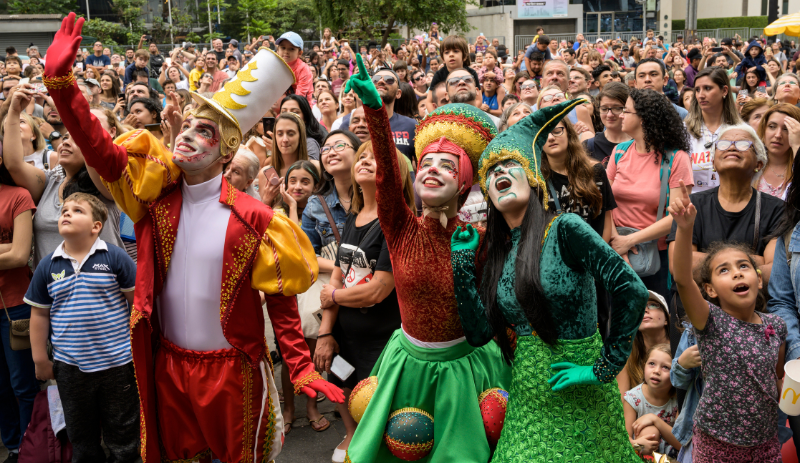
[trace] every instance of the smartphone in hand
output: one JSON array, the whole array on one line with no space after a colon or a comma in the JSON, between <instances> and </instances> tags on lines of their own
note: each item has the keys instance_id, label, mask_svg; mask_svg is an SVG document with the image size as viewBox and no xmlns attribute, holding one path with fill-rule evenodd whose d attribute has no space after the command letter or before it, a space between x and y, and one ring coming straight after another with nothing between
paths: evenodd
<instances>
[{"instance_id":1,"label":"smartphone in hand","mask_svg":"<svg viewBox=\"0 0 800 463\"><path fill-rule=\"evenodd\" d=\"M264 117L263 119L262 117L262 122L264 133L265 134L268 132L273 130L276 118L272 117Z\"/></svg>"}]
</instances>

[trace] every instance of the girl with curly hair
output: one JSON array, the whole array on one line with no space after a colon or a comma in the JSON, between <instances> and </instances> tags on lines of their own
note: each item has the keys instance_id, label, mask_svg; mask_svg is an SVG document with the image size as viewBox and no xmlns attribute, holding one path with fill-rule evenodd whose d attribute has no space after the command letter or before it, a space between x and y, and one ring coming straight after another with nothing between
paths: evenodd
<instances>
[{"instance_id":1,"label":"girl with curly hair","mask_svg":"<svg viewBox=\"0 0 800 463\"><path fill-rule=\"evenodd\" d=\"M726 72L718 67L708 67L699 72L695 77L694 84L695 96L688 108L689 113L685 120L685 124L690 136L690 150L693 173L695 192L704 191L719 186L719 178L713 168L713 157L715 144L723 130L730 126L742 123Z\"/></svg>"},{"instance_id":2,"label":"girl with curly hair","mask_svg":"<svg viewBox=\"0 0 800 463\"><path fill-rule=\"evenodd\" d=\"M607 172L617 206L612 213L615 227L631 227L637 231L628 235L620 235L616 228L612 229L611 247L626 259L630 250L643 243L658 239L658 249L661 265L655 274L640 278L647 288L663 296L667 294L667 278L668 270L667 247L665 239L671 228L672 218L663 212L658 214L660 199L662 168L666 170L670 195L680 192L680 180L687 185L694 185L688 153L690 146L689 135L672 105L663 95L654 91L632 89L623 112L622 131L633 139L617 145L607 167ZM658 215L663 217L656 221Z\"/></svg>"}]
</instances>

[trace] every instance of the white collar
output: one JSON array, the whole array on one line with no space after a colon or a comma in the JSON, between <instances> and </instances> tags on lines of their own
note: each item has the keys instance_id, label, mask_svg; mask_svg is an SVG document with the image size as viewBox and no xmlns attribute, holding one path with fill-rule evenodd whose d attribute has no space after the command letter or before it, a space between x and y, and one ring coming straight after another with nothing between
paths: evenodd
<instances>
[{"instance_id":1,"label":"white collar","mask_svg":"<svg viewBox=\"0 0 800 463\"><path fill-rule=\"evenodd\" d=\"M219 175L205 182L194 185L188 185L184 179L181 188L183 200L192 203L202 203L212 201L218 201L221 193L221 188L222 172Z\"/></svg>"},{"instance_id":2,"label":"white collar","mask_svg":"<svg viewBox=\"0 0 800 463\"><path fill-rule=\"evenodd\" d=\"M53 254L52 258L60 257L71 261L74 269L77 273L82 267L82 266L96 251L100 250L107 251L108 249L107 243L98 237L92 246L90 250L86 255L81 262L78 263L76 259L69 255L64 248L64 241L57 247Z\"/></svg>"}]
</instances>

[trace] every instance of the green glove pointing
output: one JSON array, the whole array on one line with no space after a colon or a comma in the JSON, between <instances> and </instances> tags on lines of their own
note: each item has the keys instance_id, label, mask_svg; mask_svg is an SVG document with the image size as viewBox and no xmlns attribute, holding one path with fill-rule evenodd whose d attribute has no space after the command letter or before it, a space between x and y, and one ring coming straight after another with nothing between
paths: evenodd
<instances>
[{"instance_id":1,"label":"green glove pointing","mask_svg":"<svg viewBox=\"0 0 800 463\"><path fill-rule=\"evenodd\" d=\"M469 224L462 230L459 225L451 238L451 251L453 252L463 250L477 250L479 243L479 233Z\"/></svg>"},{"instance_id":2,"label":"green glove pointing","mask_svg":"<svg viewBox=\"0 0 800 463\"><path fill-rule=\"evenodd\" d=\"M547 381L551 386L553 391L557 392L566 389L567 387L581 385L596 385L603 384L596 377L591 366L579 366L565 361L560 363L552 364L551 368L557 372Z\"/></svg>"},{"instance_id":3,"label":"green glove pointing","mask_svg":"<svg viewBox=\"0 0 800 463\"><path fill-rule=\"evenodd\" d=\"M356 58L359 73L352 76L348 81L345 88L345 94L353 90L356 94L361 99L362 103L371 109L376 110L380 109L383 105L381 97L372 81L368 71L365 66L361 55L357 53Z\"/></svg>"}]
</instances>

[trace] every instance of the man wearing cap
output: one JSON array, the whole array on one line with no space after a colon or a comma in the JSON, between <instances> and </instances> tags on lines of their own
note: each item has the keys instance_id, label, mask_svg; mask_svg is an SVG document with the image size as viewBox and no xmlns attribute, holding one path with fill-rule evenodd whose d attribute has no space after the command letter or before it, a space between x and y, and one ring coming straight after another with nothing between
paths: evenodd
<instances>
[{"instance_id":1,"label":"man wearing cap","mask_svg":"<svg viewBox=\"0 0 800 463\"><path fill-rule=\"evenodd\" d=\"M724 50L729 50L738 57L740 61L744 59L744 55L740 52L734 47L734 40L731 38L723 38L721 41L721 45Z\"/></svg>"},{"instance_id":2,"label":"man wearing cap","mask_svg":"<svg viewBox=\"0 0 800 463\"><path fill-rule=\"evenodd\" d=\"M102 92L99 82L95 79L91 78L85 80L90 99L88 101L90 105L100 105L100 95Z\"/></svg>"},{"instance_id":3,"label":"man wearing cap","mask_svg":"<svg viewBox=\"0 0 800 463\"><path fill-rule=\"evenodd\" d=\"M636 64L635 60L630 55L629 48L627 45L623 45L621 49L620 61L622 62L624 69L629 70L635 68Z\"/></svg>"},{"instance_id":4,"label":"man wearing cap","mask_svg":"<svg viewBox=\"0 0 800 463\"><path fill-rule=\"evenodd\" d=\"M694 87L694 81L695 77L699 71L698 68L700 63L702 59L702 51L698 48L694 48L689 51L687 58L690 64L683 70L686 76L686 81L685 85L688 87Z\"/></svg>"},{"instance_id":5,"label":"man wearing cap","mask_svg":"<svg viewBox=\"0 0 800 463\"><path fill-rule=\"evenodd\" d=\"M237 60L241 63L242 58L242 54L239 50L239 44L238 40L234 39L231 39L229 43L228 48L232 49L233 51L233 55L236 56Z\"/></svg>"},{"instance_id":6,"label":"man wearing cap","mask_svg":"<svg viewBox=\"0 0 800 463\"><path fill-rule=\"evenodd\" d=\"M192 94L199 106L183 121L175 93L164 113L171 123L176 143L172 154L147 130L134 130L112 140L78 92L71 66L84 20L70 13L53 39L43 79L74 142L81 147L88 167L99 175L121 209L135 222L138 262L130 338L140 406L140 451L142 462L189 461L212 456L226 462L270 461L278 455L283 441L280 406L264 335L265 326L260 294L264 295L270 319L297 393L316 398L321 391L334 402L343 402L342 392L315 373L301 330L295 295L307 290L319 273L312 245L298 226L232 186L223 178L223 167L239 149L243 130L253 126L293 80L291 73L268 51L259 52L258 63L239 73L234 82L248 82L247 90L236 84L216 94L213 100Z\"/></svg>"},{"instance_id":7,"label":"man wearing cap","mask_svg":"<svg viewBox=\"0 0 800 463\"><path fill-rule=\"evenodd\" d=\"M239 60L234 55L230 55L227 59L227 67L222 71L227 74L229 78L235 77L239 69Z\"/></svg>"},{"instance_id":8,"label":"man wearing cap","mask_svg":"<svg viewBox=\"0 0 800 463\"><path fill-rule=\"evenodd\" d=\"M300 58L303 48L303 40L297 33L290 31L280 36L275 42L277 54L287 63L294 73L297 82L292 85L293 92L304 97L310 102L312 100L313 88L313 76L307 64Z\"/></svg>"}]
</instances>

